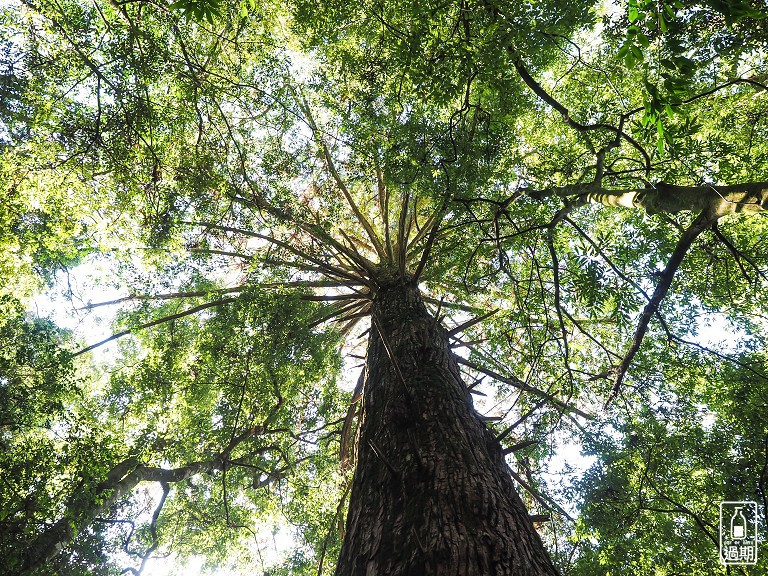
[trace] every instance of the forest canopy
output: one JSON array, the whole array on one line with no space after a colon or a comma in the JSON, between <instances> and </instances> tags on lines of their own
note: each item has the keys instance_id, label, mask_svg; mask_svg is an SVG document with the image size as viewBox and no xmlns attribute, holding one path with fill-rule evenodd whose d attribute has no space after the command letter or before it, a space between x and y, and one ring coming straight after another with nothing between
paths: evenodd
<instances>
[{"instance_id":1,"label":"forest canopy","mask_svg":"<svg viewBox=\"0 0 768 576\"><path fill-rule=\"evenodd\" d=\"M16 575L153 574L162 558L173 574L188 574L187 562L210 574L691 574L758 574L768 570L768 349L768 10L757 0L437 1L6 0L0 4L0 573ZM725 566L720 559L720 501L757 501L761 529L756 566Z\"/></svg>"}]
</instances>

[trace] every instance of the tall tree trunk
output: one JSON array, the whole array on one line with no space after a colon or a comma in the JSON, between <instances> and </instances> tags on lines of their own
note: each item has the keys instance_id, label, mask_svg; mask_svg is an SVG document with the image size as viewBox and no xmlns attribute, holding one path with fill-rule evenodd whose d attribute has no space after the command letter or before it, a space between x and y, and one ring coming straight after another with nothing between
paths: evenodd
<instances>
[{"instance_id":1,"label":"tall tree trunk","mask_svg":"<svg viewBox=\"0 0 768 576\"><path fill-rule=\"evenodd\" d=\"M337 576L519 575L532 576L557 574L515 488L498 442L478 417L449 348L446 332L428 313L414 284L406 282L380 288L373 303L362 421L358 445L357 466L351 494L346 534L336 571Z\"/></svg>"}]
</instances>

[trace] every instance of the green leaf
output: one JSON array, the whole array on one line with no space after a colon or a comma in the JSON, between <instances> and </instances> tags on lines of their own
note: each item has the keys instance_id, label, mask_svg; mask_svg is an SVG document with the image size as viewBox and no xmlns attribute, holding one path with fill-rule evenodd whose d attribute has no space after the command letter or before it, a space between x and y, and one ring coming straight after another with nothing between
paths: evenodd
<instances>
[{"instance_id":1,"label":"green leaf","mask_svg":"<svg viewBox=\"0 0 768 576\"><path fill-rule=\"evenodd\" d=\"M678 68L675 64L671 59L667 58L661 58L659 61L662 66L670 70L675 70Z\"/></svg>"},{"instance_id":2,"label":"green leaf","mask_svg":"<svg viewBox=\"0 0 768 576\"><path fill-rule=\"evenodd\" d=\"M630 43L629 42L625 42L619 49L617 53L617 57L620 58L624 58L629 51L630 47Z\"/></svg>"}]
</instances>

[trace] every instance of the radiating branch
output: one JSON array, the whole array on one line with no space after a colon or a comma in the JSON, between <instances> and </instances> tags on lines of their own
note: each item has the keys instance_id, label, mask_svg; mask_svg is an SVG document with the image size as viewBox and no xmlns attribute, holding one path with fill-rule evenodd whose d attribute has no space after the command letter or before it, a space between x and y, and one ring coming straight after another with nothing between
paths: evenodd
<instances>
[{"instance_id":1,"label":"radiating branch","mask_svg":"<svg viewBox=\"0 0 768 576\"><path fill-rule=\"evenodd\" d=\"M446 333L451 337L481 322L494 315L500 310L495 309L487 313L469 320L458 325L454 327Z\"/></svg>"},{"instance_id":2,"label":"radiating branch","mask_svg":"<svg viewBox=\"0 0 768 576\"><path fill-rule=\"evenodd\" d=\"M507 455L526 448L535 445L539 442L535 440L528 440L526 441L522 441L503 449L503 454Z\"/></svg>"},{"instance_id":3,"label":"radiating branch","mask_svg":"<svg viewBox=\"0 0 768 576\"><path fill-rule=\"evenodd\" d=\"M407 228L410 197L407 187L403 191L400 206L400 210L397 233L396 253L397 261L401 276L405 276L407 257L407 241L408 235Z\"/></svg>"},{"instance_id":4,"label":"radiating branch","mask_svg":"<svg viewBox=\"0 0 768 576\"><path fill-rule=\"evenodd\" d=\"M392 242L390 231L389 216L389 191L384 180L384 176L376 154L374 154L374 167L376 172L378 193L379 209L383 220L385 248L388 262L393 263L394 260Z\"/></svg>"},{"instance_id":5,"label":"radiating branch","mask_svg":"<svg viewBox=\"0 0 768 576\"><path fill-rule=\"evenodd\" d=\"M558 504L553 500L540 493L527 482L516 472L510 468L509 471L514 480L530 494L536 500L546 509L550 510L554 507L561 514L571 522L574 522L574 519Z\"/></svg>"},{"instance_id":6,"label":"radiating branch","mask_svg":"<svg viewBox=\"0 0 768 576\"><path fill-rule=\"evenodd\" d=\"M373 304L369 302L365 302L359 309L359 310L348 313L333 319L332 322L346 322L345 326L349 323L360 319L369 316L372 305Z\"/></svg>"},{"instance_id":7,"label":"radiating branch","mask_svg":"<svg viewBox=\"0 0 768 576\"><path fill-rule=\"evenodd\" d=\"M552 403L566 411L574 413L584 418L592 420L594 416L584 412L564 402L552 397L552 394L534 387L513 376L504 376L496 372L480 366L470 361L455 355L454 357L458 363L484 374L500 382L505 383L540 397L550 399Z\"/></svg>"},{"instance_id":8,"label":"radiating branch","mask_svg":"<svg viewBox=\"0 0 768 576\"><path fill-rule=\"evenodd\" d=\"M147 295L134 294L113 300L94 303L90 302L85 306L74 309L76 310L91 310L99 307L115 305L133 301L162 301L174 299L192 298L241 292L246 289L246 286L235 287L205 291L180 292L163 294ZM281 283L276 283L269 285L262 285L262 287L276 287Z\"/></svg>"},{"instance_id":9,"label":"radiating branch","mask_svg":"<svg viewBox=\"0 0 768 576\"><path fill-rule=\"evenodd\" d=\"M209 254L214 255L225 256L235 258L239 258L245 260L252 260L254 256L247 254L215 249L189 248L188 251L197 254Z\"/></svg>"},{"instance_id":10,"label":"radiating branch","mask_svg":"<svg viewBox=\"0 0 768 576\"><path fill-rule=\"evenodd\" d=\"M314 327L336 318L348 312L356 312L361 308L365 306L366 302L365 300L358 299L349 304L345 304L342 302L329 306L330 312L327 312L320 317L309 324L309 327Z\"/></svg>"},{"instance_id":11,"label":"radiating branch","mask_svg":"<svg viewBox=\"0 0 768 576\"><path fill-rule=\"evenodd\" d=\"M358 207L335 166L334 162L327 145L322 137L313 117L309 104L303 97L299 101L297 96L297 102L301 108L306 117L307 122L313 133L314 138L321 149L325 163L332 177L358 222L362 226L369 238L380 260L386 260L386 252L382 245L371 224Z\"/></svg>"},{"instance_id":12,"label":"radiating branch","mask_svg":"<svg viewBox=\"0 0 768 576\"><path fill-rule=\"evenodd\" d=\"M517 420L502 431L496 438L500 443L504 439L521 424L548 402L553 399L554 395L550 394L549 396L542 399L538 402Z\"/></svg>"},{"instance_id":13,"label":"radiating branch","mask_svg":"<svg viewBox=\"0 0 768 576\"><path fill-rule=\"evenodd\" d=\"M97 348L103 345L135 332L194 314L210 308L225 305L234 302L237 298L225 298L220 300L203 304L184 311L142 324L132 328L118 332L105 339L77 351L72 354L73 357L81 355Z\"/></svg>"},{"instance_id":14,"label":"radiating branch","mask_svg":"<svg viewBox=\"0 0 768 576\"><path fill-rule=\"evenodd\" d=\"M186 224L241 234L266 241L284 249L292 253L298 257L313 263L321 269L327 270L336 276L353 280L364 280L360 276L346 271L336 266L334 266L322 259L311 255L303 251L288 243L271 236L250 231L226 226L203 222L183 222ZM354 254L350 257L355 260Z\"/></svg>"},{"instance_id":15,"label":"radiating branch","mask_svg":"<svg viewBox=\"0 0 768 576\"><path fill-rule=\"evenodd\" d=\"M340 227L339 232L349 244L350 248L354 253L356 257L353 261L355 265L361 268L361 272L369 277L373 277L375 274L375 264L359 252L356 246L357 240L354 236Z\"/></svg>"},{"instance_id":16,"label":"radiating branch","mask_svg":"<svg viewBox=\"0 0 768 576\"><path fill-rule=\"evenodd\" d=\"M485 311L483 309L458 303L450 302L443 300L438 300L432 297L422 296L423 300L428 303L446 308L459 310L470 313L477 314L483 313Z\"/></svg>"},{"instance_id":17,"label":"radiating branch","mask_svg":"<svg viewBox=\"0 0 768 576\"><path fill-rule=\"evenodd\" d=\"M436 240L448 203L452 196L450 192L451 187L450 182L443 196L441 204L430 216L427 222L424 226L415 236L410 245L415 246L422 236L428 232L427 241L418 264L414 272L414 280L418 281L424 270L431 254L431 251Z\"/></svg>"},{"instance_id":18,"label":"radiating branch","mask_svg":"<svg viewBox=\"0 0 768 576\"><path fill-rule=\"evenodd\" d=\"M313 294L309 294L301 295L300 298L301 300L310 301L319 301L317 302L328 301L353 300L360 301L362 297L358 294L354 293L352 294L324 295Z\"/></svg>"}]
</instances>

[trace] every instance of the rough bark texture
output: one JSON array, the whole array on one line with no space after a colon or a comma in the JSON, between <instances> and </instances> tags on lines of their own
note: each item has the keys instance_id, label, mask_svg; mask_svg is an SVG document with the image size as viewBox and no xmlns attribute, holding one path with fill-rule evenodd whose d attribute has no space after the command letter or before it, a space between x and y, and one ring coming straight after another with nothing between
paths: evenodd
<instances>
[{"instance_id":1,"label":"rough bark texture","mask_svg":"<svg viewBox=\"0 0 768 576\"><path fill-rule=\"evenodd\" d=\"M513 484L499 444L477 416L449 348L446 333L428 313L414 285L398 283L380 290L374 300L364 396L364 413L358 445L358 457L347 522L347 530L336 572L337 576L519 575L532 576L557 574Z\"/></svg>"}]
</instances>

